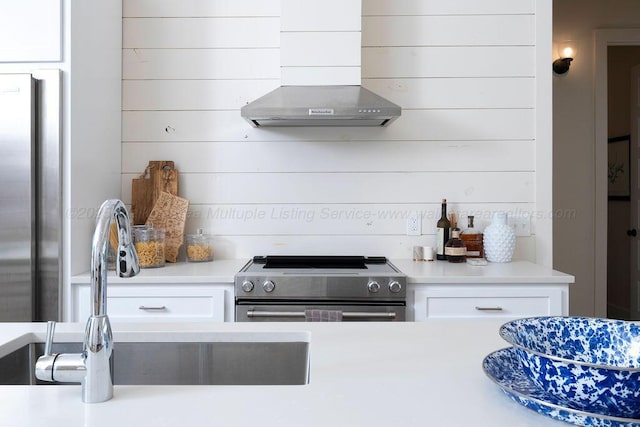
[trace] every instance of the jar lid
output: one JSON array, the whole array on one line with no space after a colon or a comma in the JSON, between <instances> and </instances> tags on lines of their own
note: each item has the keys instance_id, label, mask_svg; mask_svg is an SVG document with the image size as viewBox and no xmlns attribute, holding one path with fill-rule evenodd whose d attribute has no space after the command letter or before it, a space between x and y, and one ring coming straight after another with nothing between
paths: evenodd
<instances>
[{"instance_id":1,"label":"jar lid","mask_svg":"<svg viewBox=\"0 0 640 427\"><path fill-rule=\"evenodd\" d=\"M209 245L211 240L212 236L204 233L202 228L198 228L196 234L190 234L186 236L187 240L193 243L198 244L205 245Z\"/></svg>"},{"instance_id":2,"label":"jar lid","mask_svg":"<svg viewBox=\"0 0 640 427\"><path fill-rule=\"evenodd\" d=\"M202 228L198 228L196 232L196 234L191 234L187 235L187 237L192 238L210 238L211 236L207 234L204 234L204 232Z\"/></svg>"},{"instance_id":3,"label":"jar lid","mask_svg":"<svg viewBox=\"0 0 640 427\"><path fill-rule=\"evenodd\" d=\"M155 239L159 238L164 239L165 233L165 228L156 228L149 224L150 225L146 225L134 226L133 233L140 238L144 239L148 238Z\"/></svg>"}]
</instances>

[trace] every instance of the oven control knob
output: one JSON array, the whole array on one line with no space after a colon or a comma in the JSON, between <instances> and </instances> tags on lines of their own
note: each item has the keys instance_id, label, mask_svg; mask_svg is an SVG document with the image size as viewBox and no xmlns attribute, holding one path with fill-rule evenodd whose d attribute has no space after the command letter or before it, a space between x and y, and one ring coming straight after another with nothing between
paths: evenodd
<instances>
[{"instance_id":1,"label":"oven control knob","mask_svg":"<svg viewBox=\"0 0 640 427\"><path fill-rule=\"evenodd\" d=\"M389 288L390 292L394 293L398 293L402 289L402 285L397 281L391 281L389 284Z\"/></svg>"},{"instance_id":2,"label":"oven control knob","mask_svg":"<svg viewBox=\"0 0 640 427\"><path fill-rule=\"evenodd\" d=\"M273 281L269 280L268 280L264 282L262 288L263 286L264 291L268 293L272 292L275 288L275 285Z\"/></svg>"},{"instance_id":3,"label":"oven control knob","mask_svg":"<svg viewBox=\"0 0 640 427\"><path fill-rule=\"evenodd\" d=\"M367 286L370 293L376 293L380 290L380 286L378 282L374 281L370 281Z\"/></svg>"},{"instance_id":4,"label":"oven control knob","mask_svg":"<svg viewBox=\"0 0 640 427\"><path fill-rule=\"evenodd\" d=\"M242 283L241 287L244 292L250 292L254 289L254 285L253 282L247 280Z\"/></svg>"}]
</instances>

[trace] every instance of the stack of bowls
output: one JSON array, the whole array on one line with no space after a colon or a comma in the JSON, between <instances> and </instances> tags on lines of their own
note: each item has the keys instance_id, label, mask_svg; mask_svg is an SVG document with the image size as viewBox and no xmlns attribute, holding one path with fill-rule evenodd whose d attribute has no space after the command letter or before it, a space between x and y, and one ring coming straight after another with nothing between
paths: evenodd
<instances>
[{"instance_id":1,"label":"stack of bowls","mask_svg":"<svg viewBox=\"0 0 640 427\"><path fill-rule=\"evenodd\" d=\"M578 317L536 317L513 320L500 327L500 336L512 345L525 373L537 387L552 396L568 408L611 417L640 418L640 323L605 319Z\"/></svg>"}]
</instances>

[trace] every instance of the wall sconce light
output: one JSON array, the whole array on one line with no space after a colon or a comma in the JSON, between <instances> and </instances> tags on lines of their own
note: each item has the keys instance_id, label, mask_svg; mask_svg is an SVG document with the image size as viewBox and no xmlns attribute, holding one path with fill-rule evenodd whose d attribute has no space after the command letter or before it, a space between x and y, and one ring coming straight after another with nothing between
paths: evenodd
<instances>
[{"instance_id":1,"label":"wall sconce light","mask_svg":"<svg viewBox=\"0 0 640 427\"><path fill-rule=\"evenodd\" d=\"M576 50L575 43L570 41L565 42L558 44L558 56L560 57L553 62L553 71L557 74L564 74L570 69L571 61L575 58Z\"/></svg>"}]
</instances>

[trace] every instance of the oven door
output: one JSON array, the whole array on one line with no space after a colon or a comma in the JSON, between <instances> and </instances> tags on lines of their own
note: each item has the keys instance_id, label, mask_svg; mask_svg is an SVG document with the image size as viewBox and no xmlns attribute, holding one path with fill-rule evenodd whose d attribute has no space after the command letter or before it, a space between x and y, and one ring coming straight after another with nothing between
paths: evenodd
<instances>
[{"instance_id":1,"label":"oven door","mask_svg":"<svg viewBox=\"0 0 640 427\"><path fill-rule=\"evenodd\" d=\"M337 310L342 312L342 321L405 321L406 306L404 302L367 303L355 302L324 303L316 301L273 302L257 301L236 301L235 321L240 322L283 322L306 321L305 310Z\"/></svg>"}]
</instances>

